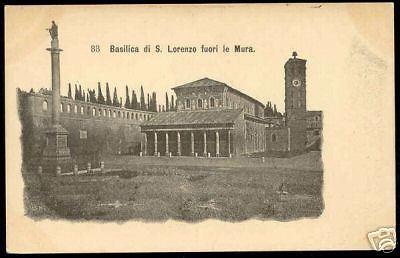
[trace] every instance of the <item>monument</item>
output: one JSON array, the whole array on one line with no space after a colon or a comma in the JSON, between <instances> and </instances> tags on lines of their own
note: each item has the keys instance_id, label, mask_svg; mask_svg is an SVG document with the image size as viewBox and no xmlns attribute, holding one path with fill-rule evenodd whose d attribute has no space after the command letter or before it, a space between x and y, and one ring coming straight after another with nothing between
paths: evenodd
<instances>
[{"instance_id":1,"label":"monument","mask_svg":"<svg viewBox=\"0 0 400 258\"><path fill-rule=\"evenodd\" d=\"M52 115L51 124L46 131L46 147L44 148L42 161L45 169L49 172L56 172L56 168L60 167L62 171L69 170L71 158L70 151L68 144L68 131L60 125L60 116L59 112L60 106L60 64L59 57L62 50L59 48L58 33L58 28L55 22L52 20L52 27L48 29L51 37L51 48L46 48L51 54L52 89L52 102L51 109Z\"/></svg>"}]
</instances>

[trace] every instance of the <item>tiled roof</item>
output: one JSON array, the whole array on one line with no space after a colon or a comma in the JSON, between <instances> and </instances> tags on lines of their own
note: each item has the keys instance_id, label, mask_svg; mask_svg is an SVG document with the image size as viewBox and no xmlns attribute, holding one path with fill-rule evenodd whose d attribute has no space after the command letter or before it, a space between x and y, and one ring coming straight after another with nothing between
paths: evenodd
<instances>
[{"instance_id":1,"label":"tiled roof","mask_svg":"<svg viewBox=\"0 0 400 258\"><path fill-rule=\"evenodd\" d=\"M193 125L208 124L206 125L215 124L222 124L233 123L238 117L242 113L242 109L226 109L224 110L215 110L193 111L184 111L168 112L164 112L156 113L150 120L143 122L141 126L147 126L170 125Z\"/></svg>"}]
</instances>

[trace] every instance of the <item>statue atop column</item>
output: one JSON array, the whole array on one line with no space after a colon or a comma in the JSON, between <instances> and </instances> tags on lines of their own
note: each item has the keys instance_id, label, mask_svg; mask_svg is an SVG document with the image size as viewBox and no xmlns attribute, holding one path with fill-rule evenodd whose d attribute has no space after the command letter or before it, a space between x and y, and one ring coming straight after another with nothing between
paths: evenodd
<instances>
[{"instance_id":1,"label":"statue atop column","mask_svg":"<svg viewBox=\"0 0 400 258\"><path fill-rule=\"evenodd\" d=\"M56 39L58 39L58 27L55 22L56 21L52 21L52 25L51 28L46 29L49 31L50 35L53 40Z\"/></svg>"}]
</instances>

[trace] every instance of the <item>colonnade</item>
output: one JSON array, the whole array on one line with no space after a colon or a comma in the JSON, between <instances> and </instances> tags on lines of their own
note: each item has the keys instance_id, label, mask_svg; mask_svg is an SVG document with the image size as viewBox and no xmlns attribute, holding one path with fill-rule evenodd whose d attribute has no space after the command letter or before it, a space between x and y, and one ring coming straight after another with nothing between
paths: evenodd
<instances>
[{"instance_id":1,"label":"colonnade","mask_svg":"<svg viewBox=\"0 0 400 258\"><path fill-rule=\"evenodd\" d=\"M167 156L172 155L179 156L183 155L196 156L198 155L208 157L212 156L219 157L222 155L229 156L231 155L231 130L226 130L222 129L220 130L211 130L177 131L149 131L144 133L144 145L142 150L145 155L163 155ZM189 135L190 133L190 151L186 150L183 154L182 145L182 137L185 138L184 144L189 145L188 142ZM221 137L223 137L223 151L221 148Z\"/></svg>"}]
</instances>

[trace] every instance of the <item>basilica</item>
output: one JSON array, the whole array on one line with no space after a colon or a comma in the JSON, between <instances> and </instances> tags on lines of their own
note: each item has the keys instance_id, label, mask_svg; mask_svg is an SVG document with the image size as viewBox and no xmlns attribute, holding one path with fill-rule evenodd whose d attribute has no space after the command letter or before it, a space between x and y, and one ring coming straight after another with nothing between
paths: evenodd
<instances>
[{"instance_id":1,"label":"basilica","mask_svg":"<svg viewBox=\"0 0 400 258\"><path fill-rule=\"evenodd\" d=\"M157 113L149 120L144 122L140 125L142 134L141 155L192 156L219 157L230 157L234 155L242 155L258 153L270 153L291 154L302 153L320 143L321 119L323 114L319 111L308 111L306 107L306 60L298 58L295 51L292 57L285 63L285 115L281 117L264 117L264 104L255 99L224 83L209 78L205 78L172 88L176 94L177 102L177 111Z\"/></svg>"}]
</instances>

